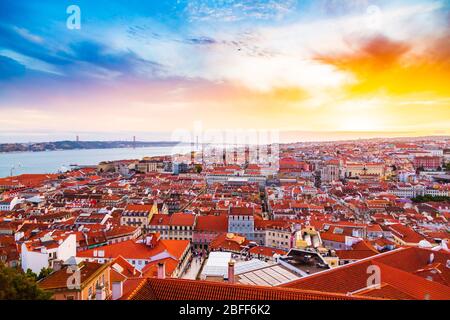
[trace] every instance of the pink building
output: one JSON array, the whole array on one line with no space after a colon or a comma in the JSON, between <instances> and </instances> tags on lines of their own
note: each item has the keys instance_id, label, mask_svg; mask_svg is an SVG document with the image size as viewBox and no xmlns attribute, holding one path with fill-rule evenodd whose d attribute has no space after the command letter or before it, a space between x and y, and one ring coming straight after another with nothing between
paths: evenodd
<instances>
[{"instance_id":1,"label":"pink building","mask_svg":"<svg viewBox=\"0 0 450 320\"><path fill-rule=\"evenodd\" d=\"M438 156L419 156L414 158L413 162L415 169L423 167L426 170L434 170L441 166L442 164L442 158Z\"/></svg>"},{"instance_id":2,"label":"pink building","mask_svg":"<svg viewBox=\"0 0 450 320\"><path fill-rule=\"evenodd\" d=\"M195 247L204 248L208 247L210 242L220 234L227 233L228 229L228 219L227 215L217 215L219 216L211 215L206 216L198 216L196 225L194 229L193 238L193 243Z\"/></svg>"}]
</instances>

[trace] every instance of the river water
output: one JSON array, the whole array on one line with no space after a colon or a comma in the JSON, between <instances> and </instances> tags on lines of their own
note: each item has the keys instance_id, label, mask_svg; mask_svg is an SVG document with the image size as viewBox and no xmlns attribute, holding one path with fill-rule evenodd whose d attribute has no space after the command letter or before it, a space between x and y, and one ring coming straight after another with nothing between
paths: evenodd
<instances>
[{"instance_id":1,"label":"river water","mask_svg":"<svg viewBox=\"0 0 450 320\"><path fill-rule=\"evenodd\" d=\"M11 168L13 176L26 173L55 173L69 169L71 164L82 165L95 165L102 161L120 160L129 159L140 159L146 156L172 155L175 147L169 146L164 147L127 148L99 149L67 150L61 151L27 152L0 153L0 177L5 177L11 175Z\"/></svg>"}]
</instances>

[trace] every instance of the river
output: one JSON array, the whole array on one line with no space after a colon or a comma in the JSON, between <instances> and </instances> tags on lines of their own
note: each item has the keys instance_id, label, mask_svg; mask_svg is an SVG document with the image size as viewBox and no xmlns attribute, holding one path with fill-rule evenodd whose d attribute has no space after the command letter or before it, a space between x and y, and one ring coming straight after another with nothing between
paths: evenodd
<instances>
[{"instance_id":1,"label":"river","mask_svg":"<svg viewBox=\"0 0 450 320\"><path fill-rule=\"evenodd\" d=\"M170 146L164 147L153 147L135 148L93 149L33 152L22 152L0 153L0 177L5 177L11 175L11 168L13 176L26 173L55 173L69 169L71 164L82 165L96 165L100 162L105 161L131 159L140 159L146 156L151 156L170 155L174 153L174 147Z\"/></svg>"}]
</instances>

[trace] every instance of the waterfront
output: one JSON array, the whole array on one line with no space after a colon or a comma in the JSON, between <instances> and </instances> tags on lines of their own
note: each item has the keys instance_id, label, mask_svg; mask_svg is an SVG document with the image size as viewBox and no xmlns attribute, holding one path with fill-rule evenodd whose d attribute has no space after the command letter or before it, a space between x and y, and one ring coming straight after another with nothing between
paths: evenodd
<instances>
[{"instance_id":1,"label":"waterfront","mask_svg":"<svg viewBox=\"0 0 450 320\"><path fill-rule=\"evenodd\" d=\"M155 147L135 148L94 149L72 150L33 152L24 152L4 153L0 154L0 177L6 177L12 174L17 175L27 173L55 173L59 171L64 171L70 168L70 164L85 165L95 165L102 161L108 161L126 159L140 159L146 156L171 155L175 149L172 145L168 147Z\"/></svg>"}]
</instances>

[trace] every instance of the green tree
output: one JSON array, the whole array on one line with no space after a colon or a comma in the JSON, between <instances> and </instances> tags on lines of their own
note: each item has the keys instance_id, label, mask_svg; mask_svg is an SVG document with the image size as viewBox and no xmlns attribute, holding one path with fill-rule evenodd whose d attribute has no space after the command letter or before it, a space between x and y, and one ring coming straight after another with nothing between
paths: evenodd
<instances>
[{"instance_id":1,"label":"green tree","mask_svg":"<svg viewBox=\"0 0 450 320\"><path fill-rule=\"evenodd\" d=\"M7 267L4 264L0 263L0 300L49 300L51 297L51 293L46 292L39 288L33 275L29 272L25 273L18 269Z\"/></svg>"},{"instance_id":2,"label":"green tree","mask_svg":"<svg viewBox=\"0 0 450 320\"><path fill-rule=\"evenodd\" d=\"M446 202L450 201L450 197L444 196L435 196L427 195L421 196L421 195L411 199L412 201L416 203L435 202Z\"/></svg>"},{"instance_id":3,"label":"green tree","mask_svg":"<svg viewBox=\"0 0 450 320\"><path fill-rule=\"evenodd\" d=\"M40 280L45 278L50 275L53 271L53 269L49 268L42 268L37 278L37 280Z\"/></svg>"},{"instance_id":4,"label":"green tree","mask_svg":"<svg viewBox=\"0 0 450 320\"><path fill-rule=\"evenodd\" d=\"M203 169L202 167L203 166L198 164L196 165L195 166L195 172L199 174L201 173Z\"/></svg>"},{"instance_id":5,"label":"green tree","mask_svg":"<svg viewBox=\"0 0 450 320\"><path fill-rule=\"evenodd\" d=\"M450 171L450 162L449 162L444 166L446 167L444 167L446 171Z\"/></svg>"},{"instance_id":6,"label":"green tree","mask_svg":"<svg viewBox=\"0 0 450 320\"><path fill-rule=\"evenodd\" d=\"M38 279L38 278L37 274L32 271L32 270L28 268L25 274L25 275L31 279L34 279L32 280L37 281Z\"/></svg>"}]
</instances>

